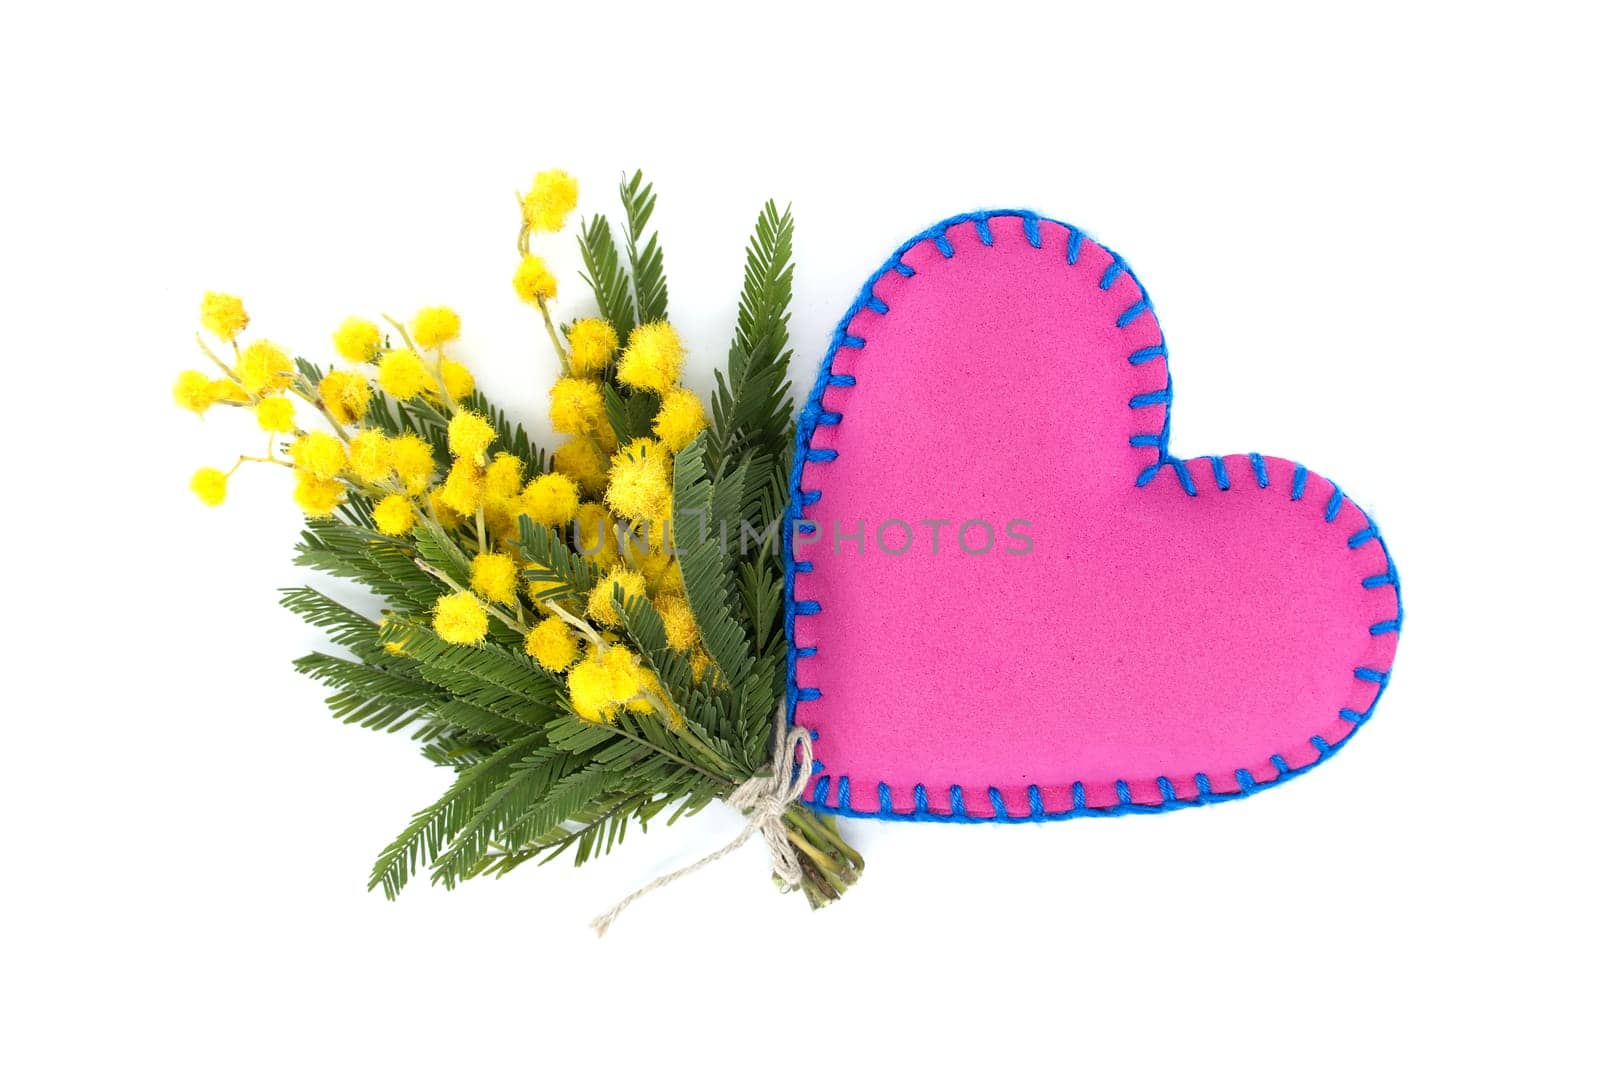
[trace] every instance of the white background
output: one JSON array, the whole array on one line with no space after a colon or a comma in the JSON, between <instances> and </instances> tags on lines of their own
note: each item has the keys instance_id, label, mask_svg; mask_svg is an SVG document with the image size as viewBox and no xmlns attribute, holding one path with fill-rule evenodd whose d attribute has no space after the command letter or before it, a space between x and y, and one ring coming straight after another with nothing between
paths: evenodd
<instances>
[{"instance_id":1,"label":"white background","mask_svg":"<svg viewBox=\"0 0 1600 1065\"><path fill-rule=\"evenodd\" d=\"M4 497L7 578L0 1042L9 1061L460 1060L670 1060L692 1045L705 1060L1112 1060L1595 1059L1592 776L1596 747L1592 414L1595 376L1594 34L1575 5L1328 5L1203 12L1108 3L1028 11L993 2L952 8L808 4L543 10L263 5L30 5L3 15L3 310L10 482ZM1255 450L1292 456L1336 478L1382 523L1404 579L1409 623L1378 720L1328 766L1252 801L1170 816L1016 827L850 824L871 869L846 902L816 916L770 889L757 847L639 905L598 944L585 923L622 893L730 838L738 821L719 808L577 872L555 865L445 894L417 884L395 905L363 890L372 855L447 783L406 741L336 724L287 662L316 642L277 602L298 520L276 471L246 469L214 513L187 495L189 471L259 445L238 416L191 417L168 403L207 287L245 294L257 332L319 360L338 320L448 301L466 320L462 352L489 390L540 427L553 362L538 322L511 294L516 188L550 165L580 176L584 209L614 211L617 174L639 164L657 180L675 320L691 342L698 386L726 351L747 231L763 198L793 201L798 219L795 379L807 387L835 319L890 248L938 218L978 206L1025 206L1082 225L1126 256L1153 294L1174 357L1174 454ZM585 309L567 234L557 241L565 317Z\"/></svg>"}]
</instances>

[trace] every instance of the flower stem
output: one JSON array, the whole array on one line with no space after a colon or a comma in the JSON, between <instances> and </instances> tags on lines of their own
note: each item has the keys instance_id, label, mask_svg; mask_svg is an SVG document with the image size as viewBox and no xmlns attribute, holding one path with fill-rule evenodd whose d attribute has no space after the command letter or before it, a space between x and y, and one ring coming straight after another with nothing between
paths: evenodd
<instances>
[{"instance_id":1,"label":"flower stem","mask_svg":"<svg viewBox=\"0 0 1600 1065\"><path fill-rule=\"evenodd\" d=\"M571 369L568 355L562 342L548 310L547 301L543 298L539 298L537 304L551 342L558 356L564 373L570 375Z\"/></svg>"},{"instance_id":2,"label":"flower stem","mask_svg":"<svg viewBox=\"0 0 1600 1065\"><path fill-rule=\"evenodd\" d=\"M818 908L838 898L859 879L866 865L859 854L845 843L826 817L806 807L794 805L784 815L789 838L798 851L804 875L800 886L813 909Z\"/></svg>"}]
</instances>

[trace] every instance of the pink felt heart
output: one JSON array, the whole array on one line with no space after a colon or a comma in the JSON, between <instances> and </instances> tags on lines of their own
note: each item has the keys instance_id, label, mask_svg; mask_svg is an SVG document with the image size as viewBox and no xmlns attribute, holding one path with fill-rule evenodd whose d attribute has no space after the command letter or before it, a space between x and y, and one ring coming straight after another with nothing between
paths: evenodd
<instances>
[{"instance_id":1,"label":"pink felt heart","mask_svg":"<svg viewBox=\"0 0 1600 1065\"><path fill-rule=\"evenodd\" d=\"M817 766L807 799L821 808L870 817L1019 820L1168 809L1236 797L1292 776L1329 756L1367 719L1387 681L1402 617L1395 571L1375 526L1333 483L1292 462L1250 454L1179 461L1166 455L1170 385L1165 344L1146 293L1122 260L1073 228L1023 211L958 216L908 241L868 283L840 325L799 425L788 543L791 718L813 731Z\"/></svg>"}]
</instances>

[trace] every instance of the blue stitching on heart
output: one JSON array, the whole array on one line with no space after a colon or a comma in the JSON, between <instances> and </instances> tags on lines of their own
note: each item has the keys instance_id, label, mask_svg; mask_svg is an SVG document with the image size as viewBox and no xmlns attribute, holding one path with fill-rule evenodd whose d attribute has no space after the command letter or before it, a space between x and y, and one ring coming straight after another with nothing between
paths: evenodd
<instances>
[{"instance_id":1,"label":"blue stitching on heart","mask_svg":"<svg viewBox=\"0 0 1600 1065\"><path fill-rule=\"evenodd\" d=\"M1259 487L1263 489L1269 487L1268 471L1263 458L1260 454L1252 452L1249 457Z\"/></svg>"},{"instance_id":2,"label":"blue stitching on heart","mask_svg":"<svg viewBox=\"0 0 1600 1065\"><path fill-rule=\"evenodd\" d=\"M822 408L822 395L828 387L854 387L856 376L832 373L833 358L840 347L863 348L866 342L845 329L864 308L886 315L889 309L871 290L890 268L908 278L917 272L899 259L917 244L930 240L946 260L956 252L945 234L949 228L971 221L985 247L994 244L989 218L1020 217L1028 243L1040 248L1038 225L1042 216L1030 211L1000 210L954 215L907 240L864 285L856 301L841 319L806 403L797 417L795 458L789 484L791 500L782 532L785 567L785 632L789 647L786 692L787 720L792 727L798 702L821 698L821 690L797 688L797 660L817 654L817 646L795 646L794 618L821 613L819 601L794 599L794 575L812 571L812 564L794 558L793 531L815 532L817 526L804 518L804 509L821 496L819 491L802 493L800 485L807 462L834 462L839 452L809 447L818 424L838 424L839 416ZM1168 776L1157 777L1161 803L1134 803L1128 783L1116 780L1117 805L1088 808L1084 783L1071 784L1072 807L1061 811L1046 811L1038 785L1028 785L1029 814L1008 814L996 786L987 789L995 814L979 817L966 811L961 785L950 785L951 813L930 812L926 787L920 783L913 786L913 810L895 812L888 782L877 783L878 812L851 809L847 775L840 778L839 799L829 805L830 777L815 777L811 807L842 816L886 820L979 823L1002 821L1039 821L1156 813L1232 801L1291 780L1321 764L1344 747L1371 718L1389 683L1390 673L1357 666L1354 678L1378 687L1366 712L1341 707L1338 715L1354 727L1336 744L1314 734L1309 741L1319 757L1295 770L1280 753L1270 759L1279 776L1260 783L1244 767L1235 771L1236 792L1216 793L1206 772L1195 773L1196 798L1180 799ZM1161 433L1130 436L1131 448L1156 448L1158 458L1136 476L1135 485L1143 487L1170 465L1187 495L1199 495L1185 463L1169 455L1172 386L1170 372L1163 390L1131 396L1129 407L1166 406ZM1375 623L1368 629L1373 636L1400 631L1404 615L1397 572L1381 533L1370 519L1368 526L1350 537L1346 544L1352 551L1376 539L1386 559L1386 571L1362 579L1363 589L1394 585L1397 616ZM1139 289L1140 299L1120 313L1115 323L1122 328L1153 308L1142 284L1116 253L1100 245L1112 257L1098 284L1106 292L1124 272ZM1077 228L1045 218L1068 232L1066 260L1070 267L1078 264L1084 233ZM1136 365L1167 355L1165 342L1130 353L1129 364ZM1290 501L1303 499L1309 473L1303 465L1296 465L1292 477ZM1248 455L1259 489L1270 487L1266 464L1258 453ZM1339 514L1344 494L1335 483L1324 516L1331 524ZM1230 489L1223 459L1212 455L1209 459L1219 490Z\"/></svg>"},{"instance_id":3,"label":"blue stitching on heart","mask_svg":"<svg viewBox=\"0 0 1600 1065\"><path fill-rule=\"evenodd\" d=\"M1143 296L1137 301L1128 307L1116 320L1116 324L1119 329L1124 329L1135 321L1143 314L1151 310L1151 304L1148 298Z\"/></svg>"},{"instance_id":4,"label":"blue stitching on heart","mask_svg":"<svg viewBox=\"0 0 1600 1065\"><path fill-rule=\"evenodd\" d=\"M1066 253L1068 265L1076 265L1080 254L1083 235L1082 231L1069 226L1069 235Z\"/></svg>"},{"instance_id":5,"label":"blue stitching on heart","mask_svg":"<svg viewBox=\"0 0 1600 1065\"><path fill-rule=\"evenodd\" d=\"M1326 522L1331 523L1335 521L1340 510L1343 499L1343 493L1337 484L1333 482L1333 491L1325 513Z\"/></svg>"}]
</instances>

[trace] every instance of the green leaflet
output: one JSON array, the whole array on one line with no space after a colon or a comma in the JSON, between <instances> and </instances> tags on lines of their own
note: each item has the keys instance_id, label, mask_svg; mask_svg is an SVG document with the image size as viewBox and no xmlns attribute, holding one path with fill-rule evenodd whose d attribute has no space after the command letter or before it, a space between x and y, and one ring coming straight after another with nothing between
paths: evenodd
<instances>
[{"instance_id":1,"label":"green leaflet","mask_svg":"<svg viewBox=\"0 0 1600 1065\"><path fill-rule=\"evenodd\" d=\"M636 171L631 179L622 183L619 189L627 218L626 243L629 266L633 279L640 324L666 320L668 295L662 251L656 234L651 233L642 247L638 246L657 203L652 184L644 182L642 171Z\"/></svg>"},{"instance_id":2,"label":"green leaflet","mask_svg":"<svg viewBox=\"0 0 1600 1065\"><path fill-rule=\"evenodd\" d=\"M325 700L338 720L376 730L397 731L419 720L428 718L441 702L440 692L428 683L365 664L314 651L294 661L296 671L320 680L334 690Z\"/></svg>"},{"instance_id":3,"label":"green leaflet","mask_svg":"<svg viewBox=\"0 0 1600 1065\"><path fill-rule=\"evenodd\" d=\"M509 649L490 642L475 646L453 645L439 638L429 629L411 622L391 622L384 627L383 638L402 644L406 657L415 661L422 676L441 689L488 712L529 727L538 727L565 712L564 690L558 678L545 671L519 649Z\"/></svg>"},{"instance_id":4,"label":"green leaflet","mask_svg":"<svg viewBox=\"0 0 1600 1065\"><path fill-rule=\"evenodd\" d=\"M652 393L631 391L625 396L614 383L607 381L602 386L604 404L608 422L617 438L619 448L624 447L637 438L651 436L653 423L660 409L660 398Z\"/></svg>"},{"instance_id":5,"label":"green leaflet","mask_svg":"<svg viewBox=\"0 0 1600 1065\"><path fill-rule=\"evenodd\" d=\"M702 635L703 643L717 670L730 686L736 687L753 666L745 633L733 617L727 559L712 523L714 491L704 466L704 437L700 437L677 455L674 470L674 516L678 526L676 541L688 601Z\"/></svg>"},{"instance_id":6,"label":"green leaflet","mask_svg":"<svg viewBox=\"0 0 1600 1065\"><path fill-rule=\"evenodd\" d=\"M480 763L465 769L439 800L419 812L396 839L380 853L369 879L369 890L381 886L388 898L393 899L421 863L432 864L448 840L452 839L471 816L514 772L517 761L535 747L536 739L529 738L506 746Z\"/></svg>"},{"instance_id":7,"label":"green leaflet","mask_svg":"<svg viewBox=\"0 0 1600 1065\"><path fill-rule=\"evenodd\" d=\"M625 344L635 325L634 304L627 274L622 267L610 224L605 216L599 214L581 225L579 241L585 270L583 278L593 292L601 315L614 329L621 343Z\"/></svg>"},{"instance_id":8,"label":"green leaflet","mask_svg":"<svg viewBox=\"0 0 1600 1065\"><path fill-rule=\"evenodd\" d=\"M518 546L523 552L526 576L533 580L559 583L541 592L540 599L563 599L588 596L599 576L595 568L582 553L569 547L549 527L535 523L524 514L518 518L519 534Z\"/></svg>"},{"instance_id":9,"label":"green leaflet","mask_svg":"<svg viewBox=\"0 0 1600 1065\"><path fill-rule=\"evenodd\" d=\"M793 218L787 208L780 217L773 201L766 202L748 247L736 334L729 351L726 375L716 371L717 388L712 398L713 425L708 434L708 465L718 472L741 454L781 455L792 436L793 404L786 381L790 357L788 326L793 276ZM787 477L787 463L780 468Z\"/></svg>"}]
</instances>

